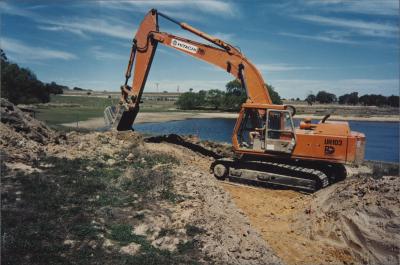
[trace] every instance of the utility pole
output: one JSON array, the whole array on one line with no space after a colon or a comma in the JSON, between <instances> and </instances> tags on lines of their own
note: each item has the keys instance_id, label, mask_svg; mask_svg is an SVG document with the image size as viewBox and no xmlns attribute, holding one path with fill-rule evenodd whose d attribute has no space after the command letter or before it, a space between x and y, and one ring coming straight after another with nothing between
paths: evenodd
<instances>
[{"instance_id":1,"label":"utility pole","mask_svg":"<svg viewBox=\"0 0 400 265\"><path fill-rule=\"evenodd\" d=\"M156 90L158 94L159 91L159 83L158 82L154 83L156 84Z\"/></svg>"}]
</instances>

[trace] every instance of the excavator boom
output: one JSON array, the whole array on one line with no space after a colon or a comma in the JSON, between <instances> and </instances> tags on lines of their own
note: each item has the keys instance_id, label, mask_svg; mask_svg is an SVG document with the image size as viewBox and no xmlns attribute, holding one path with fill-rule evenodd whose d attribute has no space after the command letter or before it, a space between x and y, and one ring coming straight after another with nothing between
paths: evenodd
<instances>
[{"instance_id":1,"label":"excavator boom","mask_svg":"<svg viewBox=\"0 0 400 265\"><path fill-rule=\"evenodd\" d=\"M272 102L264 81L261 75L254 65L235 47L217 38L211 36L185 23L180 23L169 17L153 9L145 17L139 27L132 44L131 52L125 76L125 84L121 88L121 102L124 106L121 110L120 116L114 115L108 115L109 124L115 124L118 130L129 130L133 123L139 110L139 106L141 98L151 66L156 49L159 43L166 46L221 68L240 80L247 93L248 98L247 102L266 104L272 104ZM160 32L158 22L159 17L163 17L177 24L183 29L192 33L219 47L216 47L164 32ZM134 71L132 86L127 85L133 69Z\"/></svg>"}]
</instances>

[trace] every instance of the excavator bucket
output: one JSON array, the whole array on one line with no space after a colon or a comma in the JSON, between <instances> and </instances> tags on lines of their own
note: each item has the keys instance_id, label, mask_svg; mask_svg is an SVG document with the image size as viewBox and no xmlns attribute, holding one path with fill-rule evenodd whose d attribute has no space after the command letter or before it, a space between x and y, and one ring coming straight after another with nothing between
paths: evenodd
<instances>
[{"instance_id":1,"label":"excavator bucket","mask_svg":"<svg viewBox=\"0 0 400 265\"><path fill-rule=\"evenodd\" d=\"M110 106L105 109L104 113L104 117L107 127L121 131L128 130L132 130L132 126L139 111L139 105L141 102L141 98L157 45L158 42L152 40L151 35L152 32L158 32L157 14L156 10L151 10L145 17L141 23L133 40L128 64L125 75L125 84L121 88L121 97L120 104L116 106ZM134 72L132 86L127 85L133 68L134 68Z\"/></svg>"},{"instance_id":2,"label":"excavator bucket","mask_svg":"<svg viewBox=\"0 0 400 265\"><path fill-rule=\"evenodd\" d=\"M126 108L122 105L118 105L120 106L108 106L104 111L104 119L106 127L111 129L115 129L119 131L133 130L132 126L139 110L139 108L138 107L131 110Z\"/></svg>"}]
</instances>

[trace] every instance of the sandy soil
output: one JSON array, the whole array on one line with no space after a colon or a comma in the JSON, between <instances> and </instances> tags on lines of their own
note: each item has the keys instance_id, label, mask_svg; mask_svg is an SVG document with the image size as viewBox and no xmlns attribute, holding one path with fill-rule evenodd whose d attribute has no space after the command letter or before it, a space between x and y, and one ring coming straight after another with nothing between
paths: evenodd
<instances>
[{"instance_id":1,"label":"sandy soil","mask_svg":"<svg viewBox=\"0 0 400 265\"><path fill-rule=\"evenodd\" d=\"M299 216L303 215L304 211L309 209L313 196L309 195L305 195L295 191L277 190L269 190L258 188L251 188L244 186L231 185L223 183L224 189L230 193L238 207L242 209L250 219L253 226L261 233L263 237L282 260L287 264L326 264L330 262L337 264L349 263L354 261L350 254L331 246L321 245L321 242L312 240L305 235L304 231L300 231L295 228L295 224Z\"/></svg>"},{"instance_id":2,"label":"sandy soil","mask_svg":"<svg viewBox=\"0 0 400 265\"><path fill-rule=\"evenodd\" d=\"M183 120L187 119L206 118L225 118L236 119L239 115L236 113L226 113L222 112L210 113L201 113L179 112L164 112L166 113L159 112L155 113L149 112L140 112L135 122L136 123L164 122L171 121ZM332 115L329 120L334 120L347 121L352 120L359 121L392 122L396 122L400 121L399 115L372 116L367 117L347 116ZM96 129L104 127L104 118L93 118L86 121L79 121L78 127L83 128L90 129ZM320 115L309 115L304 114L300 115L296 115L295 118L301 118L310 117L313 119L321 119L324 117ZM77 127L76 121L71 123L65 123L60 125L70 127Z\"/></svg>"},{"instance_id":3,"label":"sandy soil","mask_svg":"<svg viewBox=\"0 0 400 265\"><path fill-rule=\"evenodd\" d=\"M145 143L141 135L133 132L111 132L83 134L72 132L64 136L56 133L5 102L2 102L2 122L0 126L0 141L2 162L1 169L12 173L2 178L2 196L14 199L2 202L2 209L20 210L22 215L28 213L21 206L28 204L20 199L19 181L17 171L25 172L27 178L40 169L40 176L53 181L61 181L66 175L46 175L47 166L40 162L46 155L72 160L77 158L92 159L104 167L119 169L122 161L145 164L143 154L149 161L152 155L163 153L178 158L179 164L158 164L150 168L127 169L111 183L118 183L136 178L140 174L149 174L147 180L162 181L163 174L159 167L168 167L174 175L172 191L186 199L175 203L155 200L145 204L145 198L139 197L140 210L128 205L116 207L107 206L96 210L93 219L104 231L107 223L117 220L131 224L134 229L133 234L142 235L155 248L174 252L182 242L199 242L196 253L201 264L299 264L399 264L400 240L400 177L396 176L379 176L370 172L365 173L359 168L351 168L352 176L343 181L330 186L311 195L292 191L255 188L216 180L209 171L212 158L171 143ZM122 247L102 236L95 244L98 251L118 251L135 255L140 246L134 244ZM188 225L194 226L203 231L194 235L187 234ZM214 143L202 144L223 151L226 147ZM79 174L86 175L95 168L85 167ZM84 241L75 243L82 246L90 243ZM66 236L65 241L69 245L71 240ZM150 113L156 117L159 113ZM33 258L38 253L31 253ZM8 217L13 216L10 210Z\"/></svg>"},{"instance_id":4,"label":"sandy soil","mask_svg":"<svg viewBox=\"0 0 400 265\"><path fill-rule=\"evenodd\" d=\"M252 225L257 229L279 257L287 264L299 265L316 264L399 264L400 238L400 210L398 206L400 202L400 198L398 194L400 182L398 176L386 176L376 179L355 175L343 181L311 195L307 195L292 191L278 190L268 190L222 183L223 188L230 193L237 206L242 209L250 219Z\"/></svg>"}]
</instances>

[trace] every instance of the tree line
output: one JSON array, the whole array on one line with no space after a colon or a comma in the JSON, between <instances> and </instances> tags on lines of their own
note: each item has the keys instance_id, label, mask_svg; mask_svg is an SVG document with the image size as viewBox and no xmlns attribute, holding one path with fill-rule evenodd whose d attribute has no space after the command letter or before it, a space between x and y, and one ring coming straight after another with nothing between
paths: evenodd
<instances>
[{"instance_id":1,"label":"tree line","mask_svg":"<svg viewBox=\"0 0 400 265\"><path fill-rule=\"evenodd\" d=\"M57 84L56 82L44 83L37 79L36 75L29 69L21 67L17 64L9 61L3 50L0 50L1 62L1 97L6 98L14 104L24 104L45 103L50 101L50 94L63 94L63 90L69 89L69 87Z\"/></svg>"},{"instance_id":2,"label":"tree line","mask_svg":"<svg viewBox=\"0 0 400 265\"><path fill-rule=\"evenodd\" d=\"M181 109L210 109L228 111L237 111L240 107L247 99L247 95L245 90L242 86L240 81L236 79L231 81L227 83L225 87L225 91L214 89L206 91L202 90L198 92L193 92L193 88L188 92L181 94L176 103L177 107ZM271 97L271 99L274 104L282 104L282 101L279 95L271 85L265 84L268 90Z\"/></svg>"},{"instance_id":3,"label":"tree line","mask_svg":"<svg viewBox=\"0 0 400 265\"><path fill-rule=\"evenodd\" d=\"M399 107L399 96L394 95L388 96L379 95L375 94L366 94L362 96L358 97L358 92L354 92L347 94L342 95L338 97L334 94L324 91L319 91L316 95L312 94L308 95L305 100L311 105L316 102L323 104L336 103L350 105L378 106L384 106Z\"/></svg>"}]
</instances>

